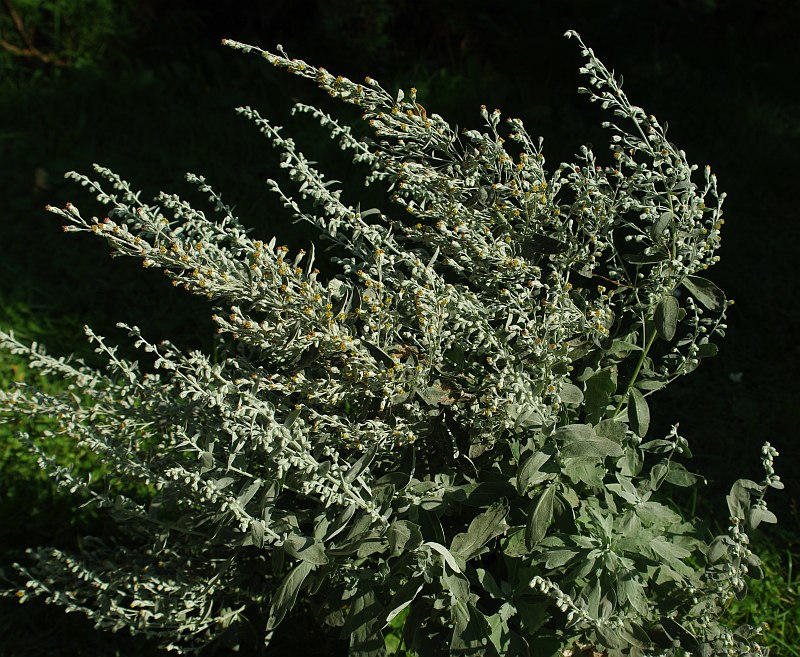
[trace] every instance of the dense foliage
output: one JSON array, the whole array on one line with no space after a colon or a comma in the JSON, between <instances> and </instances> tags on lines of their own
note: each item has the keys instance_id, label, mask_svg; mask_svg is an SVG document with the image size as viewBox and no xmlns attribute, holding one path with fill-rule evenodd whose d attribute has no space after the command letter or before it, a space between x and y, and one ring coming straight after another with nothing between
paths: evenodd
<instances>
[{"instance_id":1,"label":"dense foliage","mask_svg":"<svg viewBox=\"0 0 800 657\"><path fill-rule=\"evenodd\" d=\"M331 95L360 107L375 136L363 140L316 108L300 104L295 109L315 117L366 172L366 182L384 185L406 216L350 205L288 138L251 108L242 108L276 147L298 193L293 197L269 181L295 219L313 224L331 243L338 274L325 280L314 267L314 250L290 257L287 248L253 239L201 176L188 176L220 217L216 222L175 195L162 194L149 205L114 173L97 166L102 183L73 173L109 207L107 219L85 219L74 205L52 210L67 221L66 230L97 233L114 251L162 268L175 284L212 301L220 337L215 353L185 352L129 329L136 344L153 357L152 367L123 359L103 339L88 331L109 364L106 372L54 357L2 333L2 344L47 373L71 380L72 393L58 397L22 387L1 394L7 416L48 414L60 423L56 431L101 454L124 491L111 494L47 460L47 433L28 442L60 483L110 509L126 541L88 539L80 556L46 548L35 551L21 599L37 594L91 616L100 627L129 628L180 649L196 648L247 621L268 637L300 595L317 600L327 623L341 626L355 656L383 652L382 629L406 608L405 641L420 654L554 654L575 641L605 649L612 655L745 654L759 651L747 627L734 632L716 621L731 596L744 591L743 574L759 569L743 529L776 520L762 502L766 488L782 486L772 470L773 448L763 450L764 482L738 481L729 495L730 532L709 541L702 525L670 509L661 487L702 485L677 459L691 455L676 426L664 439L649 436L649 397L717 352L711 338L725 334L725 295L700 273L718 260L722 196L708 167L700 179L655 118L629 103L616 78L583 45L589 97L613 113L609 164L583 146L575 162L546 171L540 145L516 118L501 124L499 111L481 110L487 129L460 132L418 103L415 90L391 96L370 78L360 85L284 55L228 42L317 83Z\"/></svg>"}]
</instances>

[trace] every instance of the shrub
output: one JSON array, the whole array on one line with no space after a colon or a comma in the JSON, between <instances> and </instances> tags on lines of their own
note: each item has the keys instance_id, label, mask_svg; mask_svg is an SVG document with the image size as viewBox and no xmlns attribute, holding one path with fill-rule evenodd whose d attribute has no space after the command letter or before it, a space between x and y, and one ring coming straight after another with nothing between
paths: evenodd
<instances>
[{"instance_id":1,"label":"shrub","mask_svg":"<svg viewBox=\"0 0 800 657\"><path fill-rule=\"evenodd\" d=\"M217 221L175 195L161 194L149 205L111 170L94 167L103 184L75 172L67 175L95 192L109 216L89 220L74 206L50 210L66 221L66 232L92 232L106 239L114 254L141 257L144 267L161 267L173 283L214 303L218 340L213 356L148 340L136 327L126 327L148 364L128 360L87 327L87 334L107 363L105 370L46 354L3 333L2 344L48 374L71 381L70 394L53 395L22 386L0 393L6 417L46 414L59 428L24 438L59 484L107 509L119 522L119 537L86 538L79 555L40 547L20 569L28 585L8 595L36 596L88 615L98 626L156 637L167 647L189 651L250 625L265 642L300 597L313 602L320 618L350 639L351 655L383 655L383 630L403 612L405 643L421 655L551 655L577 643L617 655L760 655L755 628L730 629L719 620L726 604L760 568L744 530L776 519L763 503L767 487L780 488L769 443L763 448L764 481L737 480L728 498L729 532L713 538L699 519L682 517L668 502L666 487L697 487L704 481L679 461L692 455L676 424L663 438L651 436L648 398L716 353L730 300L700 273L718 260L723 197L708 166L700 180L657 120L629 102L618 81L573 32L581 45L589 98L612 112L609 165L583 146L575 161L546 172L541 147L515 118L502 123L500 112L480 108L487 129L458 131L419 103L414 89L392 96L369 78L361 85L296 59L227 40L227 45L258 55L361 109L375 136L361 139L320 109L298 103L296 111L312 115L366 172L366 182L384 185L404 216L350 204L279 129L249 107L240 108L281 153L281 165L298 188L294 197L268 182L295 220L312 223L332 243L334 274L325 277L314 266L314 248L291 255L275 241L256 241L201 176L186 176L209 200ZM117 485L114 495L49 460L46 443L59 432L101 456Z\"/></svg>"}]
</instances>

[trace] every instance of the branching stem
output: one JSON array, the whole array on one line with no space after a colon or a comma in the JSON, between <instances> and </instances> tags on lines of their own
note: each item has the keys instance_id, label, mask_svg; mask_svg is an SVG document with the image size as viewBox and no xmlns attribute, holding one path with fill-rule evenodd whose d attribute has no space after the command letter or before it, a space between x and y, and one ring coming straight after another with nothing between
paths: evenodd
<instances>
[{"instance_id":1,"label":"branching stem","mask_svg":"<svg viewBox=\"0 0 800 657\"><path fill-rule=\"evenodd\" d=\"M648 338L638 362L625 389L615 410L614 417L618 415L622 406L626 399L630 390L637 380L639 373L657 335L657 331L654 329ZM643 332L646 332L646 323L643 321Z\"/></svg>"}]
</instances>

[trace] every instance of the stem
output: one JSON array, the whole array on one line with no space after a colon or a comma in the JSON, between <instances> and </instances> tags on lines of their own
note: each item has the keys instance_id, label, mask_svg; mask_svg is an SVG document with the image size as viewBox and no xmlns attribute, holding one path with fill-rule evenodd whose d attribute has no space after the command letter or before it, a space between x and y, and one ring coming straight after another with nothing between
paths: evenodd
<instances>
[{"instance_id":1,"label":"stem","mask_svg":"<svg viewBox=\"0 0 800 657\"><path fill-rule=\"evenodd\" d=\"M645 345L639 360L629 381L622 395L619 403L615 410L614 417L618 415L624 402L626 400L628 393L635 383L637 379L638 375L649 352L649 350L654 342L657 335L657 331L653 330ZM646 325L643 321L643 332Z\"/></svg>"}]
</instances>

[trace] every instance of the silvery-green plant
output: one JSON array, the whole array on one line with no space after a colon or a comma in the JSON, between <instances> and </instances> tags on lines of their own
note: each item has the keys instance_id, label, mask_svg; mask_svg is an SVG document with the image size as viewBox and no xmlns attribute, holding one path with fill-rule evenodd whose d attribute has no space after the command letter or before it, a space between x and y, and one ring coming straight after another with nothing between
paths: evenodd
<instances>
[{"instance_id":1,"label":"silvery-green plant","mask_svg":"<svg viewBox=\"0 0 800 657\"><path fill-rule=\"evenodd\" d=\"M311 223L334 245L336 274L324 277L314 266L314 248L292 254L275 240L256 241L201 176L186 178L209 198L214 217L167 193L146 204L119 176L98 165L97 178L67 174L96 194L109 216L87 219L73 205L51 209L71 232L92 232L107 240L114 254L138 257L146 267L161 267L174 284L211 301L219 338L215 356L149 340L135 327L125 327L152 365L127 360L91 329L86 332L108 365L100 371L0 333L1 344L47 374L70 381L68 393L52 396L23 385L0 393L3 418L48 415L56 424L38 436L22 436L59 484L107 509L119 523L119 536L85 539L79 555L41 547L19 569L27 583L7 596L38 597L88 615L99 627L156 637L165 647L188 652L250 627L264 644L299 599L310 601L322 621L341 628L353 656L385 654L383 632L398 614L405 613L404 640L418 655L552 655L577 642L614 655L765 655L755 640L759 628L728 628L720 619L730 598L745 593L745 575L758 574L759 560L749 549L746 530L776 519L763 502L767 488L780 488L770 445L763 447L764 481L737 480L729 494L730 529L718 538L670 506L662 489L703 484L679 460L692 455L676 426L664 438L651 436L649 398L714 354L731 300L701 273L718 260L723 198L708 167L698 176L658 121L630 102L612 74L572 31L581 46L589 98L610 112L611 154L602 160L588 147L548 172L540 146L519 121L481 107L486 129L459 131L419 104L415 89L391 95L369 77L362 85L287 56L231 41L225 43L315 82L332 96L361 108L373 135L362 139L321 110L299 103L295 111L312 115L366 172L366 183L384 185L401 213L352 206L282 131L249 107L239 108L275 146L295 192L268 181L294 219ZM116 486L114 494L52 461L47 441L58 433L99 455Z\"/></svg>"}]
</instances>

